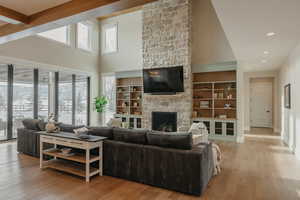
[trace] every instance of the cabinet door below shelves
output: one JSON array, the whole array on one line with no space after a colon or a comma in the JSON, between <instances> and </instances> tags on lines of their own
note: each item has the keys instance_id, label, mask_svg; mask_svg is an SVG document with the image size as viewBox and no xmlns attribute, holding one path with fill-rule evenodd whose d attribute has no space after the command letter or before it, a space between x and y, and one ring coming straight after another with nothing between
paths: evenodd
<instances>
[{"instance_id":1,"label":"cabinet door below shelves","mask_svg":"<svg viewBox=\"0 0 300 200\"><path fill-rule=\"evenodd\" d=\"M134 123L135 119L133 118L129 118L129 128L135 128L135 121Z\"/></svg>"},{"instance_id":2,"label":"cabinet door below shelves","mask_svg":"<svg viewBox=\"0 0 300 200\"><path fill-rule=\"evenodd\" d=\"M222 135L223 133L223 123L221 122L215 122L215 135Z\"/></svg>"},{"instance_id":3,"label":"cabinet door below shelves","mask_svg":"<svg viewBox=\"0 0 300 200\"><path fill-rule=\"evenodd\" d=\"M227 122L226 125L226 136L234 136L235 134L235 124L232 122Z\"/></svg>"},{"instance_id":4,"label":"cabinet door below shelves","mask_svg":"<svg viewBox=\"0 0 300 200\"><path fill-rule=\"evenodd\" d=\"M142 122L141 118L137 118L136 120L136 124L137 128L142 128Z\"/></svg>"}]
</instances>

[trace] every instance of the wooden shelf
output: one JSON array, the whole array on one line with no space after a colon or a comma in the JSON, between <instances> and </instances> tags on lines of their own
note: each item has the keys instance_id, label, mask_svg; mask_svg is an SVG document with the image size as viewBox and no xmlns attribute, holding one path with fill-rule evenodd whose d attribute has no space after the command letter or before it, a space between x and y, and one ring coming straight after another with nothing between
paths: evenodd
<instances>
[{"instance_id":1,"label":"wooden shelf","mask_svg":"<svg viewBox=\"0 0 300 200\"><path fill-rule=\"evenodd\" d=\"M62 155L60 150L58 149L48 149L43 152L43 154L55 157L69 160L81 163L86 163L86 159L84 154L80 154L76 153L75 155L69 156ZM91 155L90 162L91 163L99 160L101 158L98 156Z\"/></svg>"},{"instance_id":2,"label":"wooden shelf","mask_svg":"<svg viewBox=\"0 0 300 200\"><path fill-rule=\"evenodd\" d=\"M192 90L201 91L212 91L212 89L199 89L195 88Z\"/></svg>"},{"instance_id":3,"label":"wooden shelf","mask_svg":"<svg viewBox=\"0 0 300 200\"><path fill-rule=\"evenodd\" d=\"M236 108L213 108L216 110L236 110Z\"/></svg>"},{"instance_id":4,"label":"wooden shelf","mask_svg":"<svg viewBox=\"0 0 300 200\"><path fill-rule=\"evenodd\" d=\"M211 98L194 98L195 101L201 101L210 100L214 100Z\"/></svg>"},{"instance_id":5,"label":"wooden shelf","mask_svg":"<svg viewBox=\"0 0 300 200\"><path fill-rule=\"evenodd\" d=\"M85 165L80 164L58 159L54 159L54 160L45 161L43 167L46 168L50 168L65 172L79 176L84 177L86 177L85 166ZM92 176L100 172L98 169L91 167L90 168L90 176Z\"/></svg>"},{"instance_id":6,"label":"wooden shelf","mask_svg":"<svg viewBox=\"0 0 300 200\"><path fill-rule=\"evenodd\" d=\"M227 116L227 119L231 119L236 118L236 75L236 71L220 71L214 72L193 73L193 93L194 91L193 98L193 116L210 117L208 118L216 119L220 116L223 115ZM209 101L209 108L200 108L201 101ZM225 108L226 104L230 104L231 108ZM223 97L221 98L213 98L216 97ZM215 96L216 93L219 96Z\"/></svg>"},{"instance_id":7,"label":"wooden shelf","mask_svg":"<svg viewBox=\"0 0 300 200\"><path fill-rule=\"evenodd\" d=\"M142 106L141 102L143 97L143 81L142 77L128 77L124 78L117 78L116 81L117 85L121 85L126 88L126 92L122 93L122 91L118 96L118 92L117 94L116 101L117 105L122 105L120 100L126 98L126 102L129 102L128 106L124 107L120 106L121 107L116 107L118 108L115 116L117 117L121 117L123 121L124 122L129 123L129 118L134 118L135 123L136 121L137 123L138 119L140 124L143 122L141 122L142 110ZM133 106L135 102L138 103L138 106ZM136 114L136 112L141 113L141 114Z\"/></svg>"},{"instance_id":8,"label":"wooden shelf","mask_svg":"<svg viewBox=\"0 0 300 200\"><path fill-rule=\"evenodd\" d=\"M212 110L214 108L192 108L195 110Z\"/></svg>"},{"instance_id":9,"label":"wooden shelf","mask_svg":"<svg viewBox=\"0 0 300 200\"><path fill-rule=\"evenodd\" d=\"M223 98L214 98L214 100L224 101L228 101L226 100L231 101L236 101L236 98L229 99Z\"/></svg>"}]
</instances>

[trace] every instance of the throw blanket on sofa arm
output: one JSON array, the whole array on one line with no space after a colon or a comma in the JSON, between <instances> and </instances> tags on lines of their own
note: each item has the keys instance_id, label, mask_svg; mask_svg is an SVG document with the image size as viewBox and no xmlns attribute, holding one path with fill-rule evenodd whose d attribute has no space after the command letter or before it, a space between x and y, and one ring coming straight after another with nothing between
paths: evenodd
<instances>
[{"instance_id":1,"label":"throw blanket on sofa arm","mask_svg":"<svg viewBox=\"0 0 300 200\"><path fill-rule=\"evenodd\" d=\"M221 173L221 161L222 157L220 149L218 145L214 143L212 143L213 158L214 164L214 176L219 175L217 174Z\"/></svg>"}]
</instances>

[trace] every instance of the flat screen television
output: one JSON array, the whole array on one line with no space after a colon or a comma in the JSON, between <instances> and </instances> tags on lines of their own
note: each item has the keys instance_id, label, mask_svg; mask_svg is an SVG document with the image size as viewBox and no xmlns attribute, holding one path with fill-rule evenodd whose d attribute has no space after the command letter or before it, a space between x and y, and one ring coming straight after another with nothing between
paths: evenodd
<instances>
[{"instance_id":1,"label":"flat screen television","mask_svg":"<svg viewBox=\"0 0 300 200\"><path fill-rule=\"evenodd\" d=\"M144 69L143 72L144 94L145 93L162 94L167 93L171 93L184 92L183 67L184 66L179 66L177 67L158 68L152 69Z\"/></svg>"}]
</instances>

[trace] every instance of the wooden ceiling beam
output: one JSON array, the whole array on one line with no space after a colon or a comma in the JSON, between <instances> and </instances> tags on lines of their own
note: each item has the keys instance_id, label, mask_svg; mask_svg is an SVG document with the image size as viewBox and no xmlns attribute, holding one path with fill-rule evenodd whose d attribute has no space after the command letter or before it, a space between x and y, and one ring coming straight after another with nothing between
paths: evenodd
<instances>
[{"instance_id":1,"label":"wooden ceiling beam","mask_svg":"<svg viewBox=\"0 0 300 200\"><path fill-rule=\"evenodd\" d=\"M26 24L29 23L29 17L23 14L11 9L5 7L0 5L0 20L12 24L17 24L22 23Z\"/></svg>"},{"instance_id":2,"label":"wooden ceiling beam","mask_svg":"<svg viewBox=\"0 0 300 200\"><path fill-rule=\"evenodd\" d=\"M103 16L108 16L114 13L116 13L133 8L141 6L145 4L157 1L158 0L73 0L66 3L29 16L29 24L7 24L0 27L0 44L10 41L33 35L37 33L49 30L62 26L71 24L90 19L97 18Z\"/></svg>"}]
</instances>

